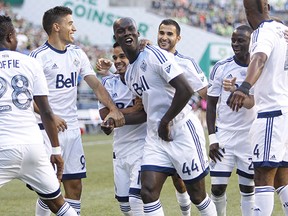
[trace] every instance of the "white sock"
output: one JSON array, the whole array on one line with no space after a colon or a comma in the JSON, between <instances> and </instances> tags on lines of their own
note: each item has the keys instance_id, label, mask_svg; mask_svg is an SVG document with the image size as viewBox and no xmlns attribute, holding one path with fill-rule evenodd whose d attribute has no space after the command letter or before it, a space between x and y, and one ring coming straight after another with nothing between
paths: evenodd
<instances>
[{"instance_id":1,"label":"white sock","mask_svg":"<svg viewBox=\"0 0 288 216\"><path fill-rule=\"evenodd\" d=\"M255 187L255 199L254 212L254 216L271 216L273 210L274 204L274 187L270 186L259 186Z\"/></svg>"},{"instance_id":2,"label":"white sock","mask_svg":"<svg viewBox=\"0 0 288 216\"><path fill-rule=\"evenodd\" d=\"M120 202L119 205L120 205L120 209L123 214L123 215L128 216L133 216L133 214L131 210L131 208L129 202Z\"/></svg>"},{"instance_id":3,"label":"white sock","mask_svg":"<svg viewBox=\"0 0 288 216\"><path fill-rule=\"evenodd\" d=\"M38 198L36 202L35 215L36 216L50 216L51 214L51 212L48 206L39 198Z\"/></svg>"},{"instance_id":4,"label":"white sock","mask_svg":"<svg viewBox=\"0 0 288 216\"><path fill-rule=\"evenodd\" d=\"M282 204L282 208L285 214L285 216L288 216L288 186L287 185L277 188L277 190L276 191Z\"/></svg>"},{"instance_id":5,"label":"white sock","mask_svg":"<svg viewBox=\"0 0 288 216\"><path fill-rule=\"evenodd\" d=\"M78 215L74 209L66 202L65 202L63 206L60 208L56 214L58 216L76 216Z\"/></svg>"},{"instance_id":6,"label":"white sock","mask_svg":"<svg viewBox=\"0 0 288 216\"><path fill-rule=\"evenodd\" d=\"M176 197L180 207L182 214L182 216L190 216L191 206L191 202L190 197L187 192L187 191L183 193L179 193L176 189L175 191L176 193Z\"/></svg>"},{"instance_id":7,"label":"white sock","mask_svg":"<svg viewBox=\"0 0 288 216\"><path fill-rule=\"evenodd\" d=\"M253 214L255 198L254 192L250 193L246 193L240 192L241 196L241 206L242 216L253 216Z\"/></svg>"},{"instance_id":8,"label":"white sock","mask_svg":"<svg viewBox=\"0 0 288 216\"><path fill-rule=\"evenodd\" d=\"M144 215L147 216L164 216L164 214L162 206L159 199L153 202L142 205L144 206Z\"/></svg>"},{"instance_id":9,"label":"white sock","mask_svg":"<svg viewBox=\"0 0 288 216\"><path fill-rule=\"evenodd\" d=\"M217 213L217 216L226 216L226 210L227 200L226 193L225 193L221 196L215 196L212 192L211 196L211 200L212 199L215 205Z\"/></svg>"},{"instance_id":10,"label":"white sock","mask_svg":"<svg viewBox=\"0 0 288 216\"><path fill-rule=\"evenodd\" d=\"M68 202L71 207L76 211L78 216L82 215L80 214L81 212L81 200L74 200L66 198L65 197L65 201Z\"/></svg>"},{"instance_id":11,"label":"white sock","mask_svg":"<svg viewBox=\"0 0 288 216\"><path fill-rule=\"evenodd\" d=\"M131 207L132 213L133 211L133 216L144 216L144 211L143 204L140 194L129 194L129 202Z\"/></svg>"},{"instance_id":12,"label":"white sock","mask_svg":"<svg viewBox=\"0 0 288 216\"><path fill-rule=\"evenodd\" d=\"M217 214L216 208L214 203L213 202L209 197L207 194L206 197L200 204L194 206L196 206L197 207L199 211L201 216L216 216Z\"/></svg>"}]
</instances>

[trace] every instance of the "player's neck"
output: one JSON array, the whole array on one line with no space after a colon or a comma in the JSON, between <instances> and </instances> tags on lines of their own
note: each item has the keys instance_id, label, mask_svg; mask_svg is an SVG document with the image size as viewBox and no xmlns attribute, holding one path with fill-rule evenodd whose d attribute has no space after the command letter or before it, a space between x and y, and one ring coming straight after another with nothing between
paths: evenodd
<instances>
[{"instance_id":1,"label":"player's neck","mask_svg":"<svg viewBox=\"0 0 288 216\"><path fill-rule=\"evenodd\" d=\"M58 50L65 50L66 48L66 44L57 39L51 38L52 37L48 38L48 43L53 47Z\"/></svg>"}]
</instances>

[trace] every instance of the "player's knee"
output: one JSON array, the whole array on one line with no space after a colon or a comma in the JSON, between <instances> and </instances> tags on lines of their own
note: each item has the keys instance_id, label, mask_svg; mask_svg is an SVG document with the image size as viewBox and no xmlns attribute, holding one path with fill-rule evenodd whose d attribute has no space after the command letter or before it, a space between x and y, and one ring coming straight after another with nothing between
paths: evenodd
<instances>
[{"instance_id":1,"label":"player's knee","mask_svg":"<svg viewBox=\"0 0 288 216\"><path fill-rule=\"evenodd\" d=\"M142 185L141 191L140 194L142 199L144 203L148 203L156 201L159 197L160 193L159 195L158 189L157 191L154 187L144 186Z\"/></svg>"},{"instance_id":2,"label":"player's knee","mask_svg":"<svg viewBox=\"0 0 288 216\"><path fill-rule=\"evenodd\" d=\"M249 193L254 193L254 186L242 185L240 184L239 186L240 192L245 193L251 194Z\"/></svg>"},{"instance_id":3,"label":"player's knee","mask_svg":"<svg viewBox=\"0 0 288 216\"><path fill-rule=\"evenodd\" d=\"M211 190L212 194L215 196L221 196L225 193L227 185L212 185Z\"/></svg>"},{"instance_id":4,"label":"player's knee","mask_svg":"<svg viewBox=\"0 0 288 216\"><path fill-rule=\"evenodd\" d=\"M65 192L65 197L70 199L79 200L81 199L82 187L82 183L80 179L77 179L73 180L67 180L63 181L64 188Z\"/></svg>"}]
</instances>

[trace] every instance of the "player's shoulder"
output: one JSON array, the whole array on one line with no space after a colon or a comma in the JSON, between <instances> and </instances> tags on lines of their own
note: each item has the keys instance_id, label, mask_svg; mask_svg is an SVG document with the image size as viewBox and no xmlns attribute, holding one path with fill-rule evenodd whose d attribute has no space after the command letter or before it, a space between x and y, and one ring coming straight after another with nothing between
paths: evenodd
<instances>
[{"instance_id":1,"label":"player's shoulder","mask_svg":"<svg viewBox=\"0 0 288 216\"><path fill-rule=\"evenodd\" d=\"M77 45L71 44L69 44L66 46L67 50L81 51L83 51L81 47Z\"/></svg>"},{"instance_id":2,"label":"player's shoulder","mask_svg":"<svg viewBox=\"0 0 288 216\"><path fill-rule=\"evenodd\" d=\"M37 58L39 56L44 55L48 52L46 51L49 51L49 47L46 41L45 43L40 46L37 48L31 51L29 55L30 56L34 58Z\"/></svg>"},{"instance_id":3,"label":"player's shoulder","mask_svg":"<svg viewBox=\"0 0 288 216\"><path fill-rule=\"evenodd\" d=\"M6 53L10 56L8 57L14 57L12 58L17 59L21 61L22 63L23 65L23 63L28 65L32 63L35 64L39 64L37 60L33 58L32 58L28 55L26 55L17 51L8 51L8 53Z\"/></svg>"},{"instance_id":4,"label":"player's shoulder","mask_svg":"<svg viewBox=\"0 0 288 216\"><path fill-rule=\"evenodd\" d=\"M195 63L197 62L195 61L194 58L187 56L182 54L177 51L174 53L176 59L179 60L190 62Z\"/></svg>"},{"instance_id":5,"label":"player's shoulder","mask_svg":"<svg viewBox=\"0 0 288 216\"><path fill-rule=\"evenodd\" d=\"M111 85L119 80L119 75L111 74L113 75L106 76L102 78L102 83L104 86Z\"/></svg>"},{"instance_id":6,"label":"player's shoulder","mask_svg":"<svg viewBox=\"0 0 288 216\"><path fill-rule=\"evenodd\" d=\"M212 80L214 79L216 74L220 75L219 74L219 73L224 72L225 67L230 64L232 63L234 64L235 62L233 56L229 57L228 57L224 59L217 61L215 65L214 65L210 74L210 79Z\"/></svg>"},{"instance_id":7,"label":"player's shoulder","mask_svg":"<svg viewBox=\"0 0 288 216\"><path fill-rule=\"evenodd\" d=\"M157 46L153 45L147 45L145 49L144 48L144 53L146 50L147 59L150 59L150 63L161 64L163 64L172 60L175 61L174 58L173 54L166 51Z\"/></svg>"}]
</instances>

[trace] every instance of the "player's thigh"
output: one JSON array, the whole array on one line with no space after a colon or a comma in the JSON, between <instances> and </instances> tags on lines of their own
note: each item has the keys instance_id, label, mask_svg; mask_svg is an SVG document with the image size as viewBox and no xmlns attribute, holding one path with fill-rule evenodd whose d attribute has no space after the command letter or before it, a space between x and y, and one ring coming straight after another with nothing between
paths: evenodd
<instances>
[{"instance_id":1,"label":"player's thigh","mask_svg":"<svg viewBox=\"0 0 288 216\"><path fill-rule=\"evenodd\" d=\"M208 173L208 159L205 144L206 146L205 136L201 124L198 119L193 116L189 116L189 118L184 121L183 124L173 126L171 133L173 138L173 142L170 142L166 150L170 157L172 162L180 177L184 180L191 180L199 178L199 177Z\"/></svg>"},{"instance_id":2,"label":"player's thigh","mask_svg":"<svg viewBox=\"0 0 288 216\"><path fill-rule=\"evenodd\" d=\"M73 179L78 178L78 179L85 178L86 176L86 164L83 146L82 143L80 131L79 129L76 129L72 130L66 130L63 132L59 132L58 136L62 151L62 156L65 162L64 164L63 179L65 180L69 179L70 176L72 180Z\"/></svg>"},{"instance_id":3,"label":"player's thigh","mask_svg":"<svg viewBox=\"0 0 288 216\"><path fill-rule=\"evenodd\" d=\"M24 154L21 172L21 180L22 180L33 188L33 190L37 192L40 197L44 199L50 199L54 198L58 196L60 192L59 188L60 184L56 176L53 168L43 147L39 144L37 145L27 145L23 146L23 150Z\"/></svg>"},{"instance_id":4,"label":"player's thigh","mask_svg":"<svg viewBox=\"0 0 288 216\"><path fill-rule=\"evenodd\" d=\"M239 184L249 185L253 186L253 181L254 171L252 161L252 147L250 139L247 139L248 135L249 137L249 132L247 131L238 131L237 134L237 144L235 148L236 164L237 169L236 173L240 176L239 179Z\"/></svg>"},{"instance_id":5,"label":"player's thigh","mask_svg":"<svg viewBox=\"0 0 288 216\"><path fill-rule=\"evenodd\" d=\"M21 170L22 164L22 159L23 155L21 145L1 145L0 148L0 187L7 183L18 176Z\"/></svg>"},{"instance_id":6,"label":"player's thigh","mask_svg":"<svg viewBox=\"0 0 288 216\"><path fill-rule=\"evenodd\" d=\"M250 133L252 146L252 160L255 167L278 167L283 160L287 154L286 140L287 142L288 127L287 123L288 119L286 114L280 116L265 118L256 118L251 127Z\"/></svg>"},{"instance_id":7,"label":"player's thigh","mask_svg":"<svg viewBox=\"0 0 288 216\"><path fill-rule=\"evenodd\" d=\"M117 158L113 159L113 166L114 178L114 182L115 192L116 196L123 197L127 197L129 196L130 180L130 168L126 163L126 158Z\"/></svg>"},{"instance_id":8,"label":"player's thigh","mask_svg":"<svg viewBox=\"0 0 288 216\"><path fill-rule=\"evenodd\" d=\"M142 152L138 152L128 157L129 158L130 172L130 180L131 180L130 184L130 188L139 189L141 188L141 172L142 154L143 156Z\"/></svg>"}]
</instances>

